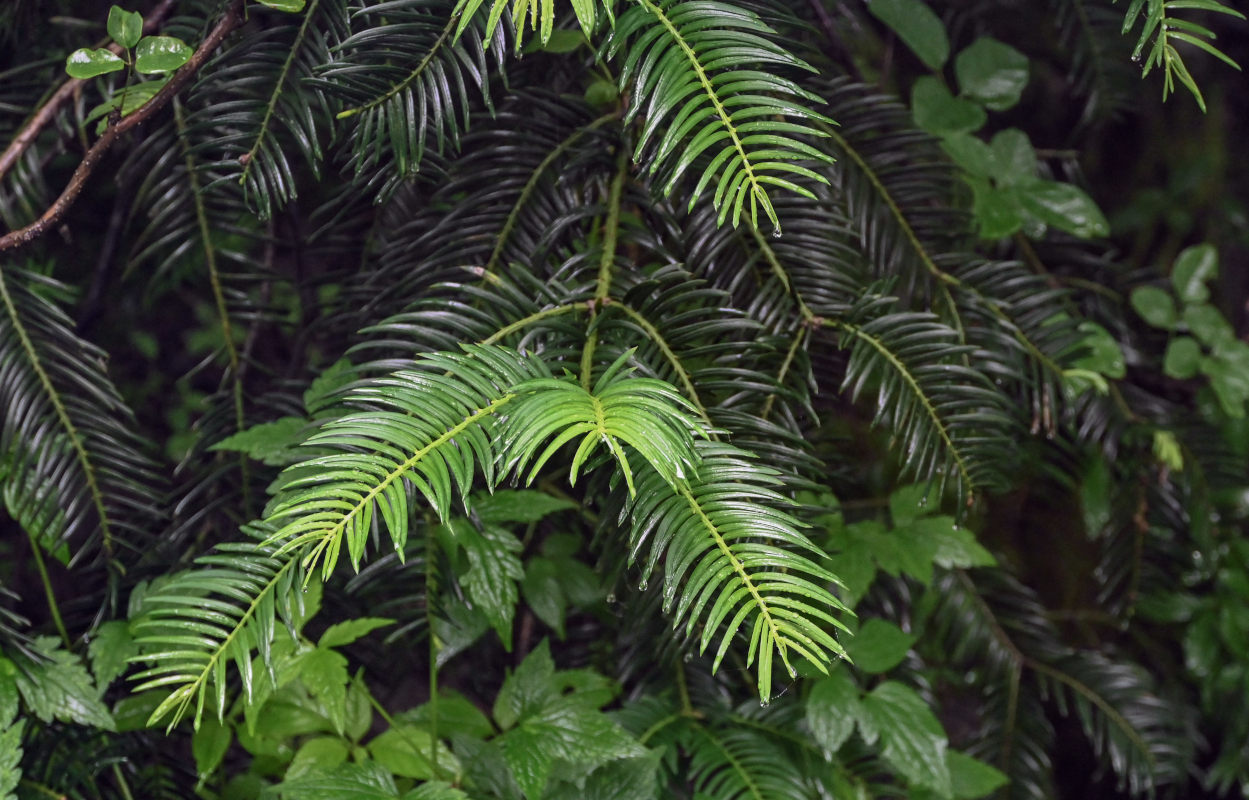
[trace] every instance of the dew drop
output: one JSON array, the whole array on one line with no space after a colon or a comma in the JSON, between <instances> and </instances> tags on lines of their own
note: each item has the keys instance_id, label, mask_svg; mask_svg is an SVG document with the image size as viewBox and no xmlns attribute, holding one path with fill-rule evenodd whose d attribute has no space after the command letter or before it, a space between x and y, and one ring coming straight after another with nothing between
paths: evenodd
<instances>
[{"instance_id":1,"label":"dew drop","mask_svg":"<svg viewBox=\"0 0 1249 800\"><path fill-rule=\"evenodd\" d=\"M692 651L684 653L683 660L686 664L693 660L693 655Z\"/></svg>"},{"instance_id":2,"label":"dew drop","mask_svg":"<svg viewBox=\"0 0 1249 800\"><path fill-rule=\"evenodd\" d=\"M615 593L609 593L606 597L606 602L609 604L615 604L617 600Z\"/></svg>"},{"instance_id":3,"label":"dew drop","mask_svg":"<svg viewBox=\"0 0 1249 800\"><path fill-rule=\"evenodd\" d=\"M769 707L770 703L770 699L760 699L760 707L765 708Z\"/></svg>"},{"instance_id":4,"label":"dew drop","mask_svg":"<svg viewBox=\"0 0 1249 800\"><path fill-rule=\"evenodd\" d=\"M922 508L926 507L928 503L928 499L927 496L919 498L918 505L921 509Z\"/></svg>"},{"instance_id":5,"label":"dew drop","mask_svg":"<svg viewBox=\"0 0 1249 800\"><path fill-rule=\"evenodd\" d=\"M797 679L798 675L795 668L791 665L787 665L787 671L790 677L790 678Z\"/></svg>"},{"instance_id":6,"label":"dew drop","mask_svg":"<svg viewBox=\"0 0 1249 800\"><path fill-rule=\"evenodd\" d=\"M645 592L648 587L648 583L645 579L638 584L638 592Z\"/></svg>"},{"instance_id":7,"label":"dew drop","mask_svg":"<svg viewBox=\"0 0 1249 800\"><path fill-rule=\"evenodd\" d=\"M1131 60L1135 63L1140 63L1141 59L1141 53L1135 53L1131 56Z\"/></svg>"},{"instance_id":8,"label":"dew drop","mask_svg":"<svg viewBox=\"0 0 1249 800\"><path fill-rule=\"evenodd\" d=\"M773 230L772 234L773 238L779 239L782 235L782 230L778 227Z\"/></svg>"}]
</instances>

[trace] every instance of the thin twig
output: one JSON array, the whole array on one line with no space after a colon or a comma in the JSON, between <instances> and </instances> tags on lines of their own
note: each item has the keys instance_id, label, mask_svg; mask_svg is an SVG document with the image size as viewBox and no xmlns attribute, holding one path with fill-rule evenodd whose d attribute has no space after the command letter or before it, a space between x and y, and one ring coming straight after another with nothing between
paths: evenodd
<instances>
[{"instance_id":1,"label":"thin twig","mask_svg":"<svg viewBox=\"0 0 1249 800\"><path fill-rule=\"evenodd\" d=\"M87 152L73 174L65 189L39 219L27 226L0 237L0 253L28 244L59 222L80 195L92 173L119 138L145 122L163 108L191 79L205 63L230 32L242 22L242 0L233 0L222 17L187 62L151 100L131 115L112 125Z\"/></svg>"},{"instance_id":2,"label":"thin twig","mask_svg":"<svg viewBox=\"0 0 1249 800\"><path fill-rule=\"evenodd\" d=\"M69 78L63 82L25 124L0 156L0 179L2 179L40 134L55 118L64 104L80 89L87 79L79 79ZM148 15L144 21L143 32L147 34L155 33L174 6L175 0L162 0ZM108 50L120 55L121 46L114 43L107 46Z\"/></svg>"}]
</instances>

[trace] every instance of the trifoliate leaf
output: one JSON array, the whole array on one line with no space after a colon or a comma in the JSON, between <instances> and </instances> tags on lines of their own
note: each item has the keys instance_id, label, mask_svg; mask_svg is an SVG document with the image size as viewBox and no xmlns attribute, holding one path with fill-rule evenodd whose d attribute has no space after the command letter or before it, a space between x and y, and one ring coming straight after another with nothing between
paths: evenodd
<instances>
[{"instance_id":1,"label":"trifoliate leaf","mask_svg":"<svg viewBox=\"0 0 1249 800\"><path fill-rule=\"evenodd\" d=\"M855 666L867 674L876 674L886 672L901 662L917 638L903 631L894 623L878 618L874 618L867 621L853 637L849 638L845 645L846 652Z\"/></svg>"},{"instance_id":2,"label":"trifoliate leaf","mask_svg":"<svg viewBox=\"0 0 1249 800\"><path fill-rule=\"evenodd\" d=\"M193 53L192 49L178 38L167 36L147 36L139 42L135 50L135 68L139 73L148 74L170 72L177 69L187 62Z\"/></svg>"},{"instance_id":3,"label":"trifoliate leaf","mask_svg":"<svg viewBox=\"0 0 1249 800\"><path fill-rule=\"evenodd\" d=\"M864 714L860 699L860 690L846 667L838 667L830 672L829 676L819 680L813 685L806 704L806 719L812 735L820 746L831 752L836 752L852 734L857 720Z\"/></svg>"},{"instance_id":4,"label":"trifoliate leaf","mask_svg":"<svg viewBox=\"0 0 1249 800\"><path fill-rule=\"evenodd\" d=\"M70 77L78 79L87 79L124 69L125 63L120 57L106 49L91 49L83 48L73 52L67 57L65 70Z\"/></svg>"},{"instance_id":5,"label":"trifoliate leaf","mask_svg":"<svg viewBox=\"0 0 1249 800\"><path fill-rule=\"evenodd\" d=\"M955 58L955 70L962 96L978 102L991 109L999 111L1009 109L1017 103L1028 81L1029 73L1029 59L1014 48L989 37L980 37Z\"/></svg>"},{"instance_id":6,"label":"trifoliate leaf","mask_svg":"<svg viewBox=\"0 0 1249 800\"><path fill-rule=\"evenodd\" d=\"M868 7L869 11L894 31L903 42L932 70L939 70L949 58L950 45L944 24L928 5L920 0L871 0Z\"/></svg>"}]
</instances>

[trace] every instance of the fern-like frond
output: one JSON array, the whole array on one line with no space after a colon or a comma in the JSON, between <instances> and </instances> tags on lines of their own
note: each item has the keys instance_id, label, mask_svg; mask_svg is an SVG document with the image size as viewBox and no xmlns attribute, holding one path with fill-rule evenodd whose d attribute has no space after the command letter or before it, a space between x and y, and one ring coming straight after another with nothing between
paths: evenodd
<instances>
[{"instance_id":1,"label":"fern-like frond","mask_svg":"<svg viewBox=\"0 0 1249 800\"><path fill-rule=\"evenodd\" d=\"M812 795L801 779L801 771L779 746L759 731L732 724L713 726L691 721L681 728L681 741L690 756L690 779L697 791L720 800L806 800Z\"/></svg>"},{"instance_id":2,"label":"fern-like frond","mask_svg":"<svg viewBox=\"0 0 1249 800\"><path fill-rule=\"evenodd\" d=\"M352 144L354 169L358 175L376 165L386 152L393 160L393 170L404 178L419 170L431 131L440 153L448 142L458 148L461 132L468 126L471 109L470 90L480 94L488 111L493 111L488 83L492 74L500 72L506 53L505 25L486 35L479 21L459 20L462 35L451 36L457 22L451 3L434 0L403 0L361 8L352 15L353 33L334 48L333 59L320 70L320 82L340 98L345 108L337 114L339 120L350 120L349 138Z\"/></svg>"},{"instance_id":3,"label":"fern-like frond","mask_svg":"<svg viewBox=\"0 0 1249 800\"><path fill-rule=\"evenodd\" d=\"M283 490L270 507L268 519L281 526L269 539L281 545L281 552L303 552L302 563L310 572L319 561L325 579L334 571L344 540L353 566L358 567L375 524L384 524L397 550L404 548L409 528L410 490L424 497L443 519L448 518L454 491L465 499L479 470L491 488L495 482L495 451L490 433L495 414L518 396L513 387L548 374L541 361L499 348L470 347L462 354L430 354L418 360L412 369L371 380L351 395L347 401L369 409L332 420L306 444L339 452L303 461L284 472Z\"/></svg>"},{"instance_id":4,"label":"fern-like frond","mask_svg":"<svg viewBox=\"0 0 1249 800\"><path fill-rule=\"evenodd\" d=\"M147 665L131 679L140 682L134 691L161 689L170 692L150 714L149 726L168 718L170 729L190 713L197 729L207 704L219 718L225 713L228 665L232 662L249 697L255 682L252 652L258 649L262 663L268 668L279 617L290 627L302 613L301 570L297 554L280 552L277 548L252 541L220 545L215 552L197 559L198 567L179 574L144 597L145 614L131 624L143 653L132 660Z\"/></svg>"},{"instance_id":5,"label":"fern-like frond","mask_svg":"<svg viewBox=\"0 0 1249 800\"><path fill-rule=\"evenodd\" d=\"M775 32L754 12L727 3L638 0L616 23L608 53L627 52L620 76L620 89L630 91L634 99L627 119L643 116L644 122L634 157L638 161L647 153L651 173L664 169L663 194L668 195L696 162L703 169L690 198L691 209L705 190L714 184L713 206L719 211L719 224L730 218L736 228L746 207L751 225L759 225L759 208L778 231L781 225L766 187L773 186L809 196L811 192L790 176L825 182L826 178L800 162L832 161L827 154L799 138L822 136L809 121L833 122L811 108L820 98L777 73L783 69L815 70L774 42ZM704 167L698 159L705 153L711 158Z\"/></svg>"},{"instance_id":6,"label":"fern-like frond","mask_svg":"<svg viewBox=\"0 0 1249 800\"><path fill-rule=\"evenodd\" d=\"M637 559L649 545L643 576L649 576L662 557L665 565L664 602L670 612L675 606L674 627L685 622L687 635L701 623L700 651L705 651L723 626L712 669L717 668L739 630L750 638L748 665L758 658L758 692L765 702L771 699L773 658L777 654L792 677L791 654L798 654L823 670L845 651L825 627L844 628L833 614L849 612L828 589L839 580L815 561L824 555L799 529L801 524L783 509L787 502L775 489L780 484L775 471L750 460L746 452L727 445L701 442L698 448L702 463L687 483L673 488L664 477L650 470L638 481L638 494L625 510L632 522L631 557Z\"/></svg>"},{"instance_id":7,"label":"fern-like frond","mask_svg":"<svg viewBox=\"0 0 1249 800\"><path fill-rule=\"evenodd\" d=\"M204 183L233 182L241 185L247 203L263 220L298 195L297 176L299 165L291 156L297 152L314 175L319 175L334 105L325 92L311 81L315 69L330 58L329 48L347 32L344 0L312 0L301 16L262 14L263 25L256 25L210 66L193 88L187 100L189 137L195 144L195 159L205 162L212 179Z\"/></svg>"},{"instance_id":8,"label":"fern-like frond","mask_svg":"<svg viewBox=\"0 0 1249 800\"><path fill-rule=\"evenodd\" d=\"M893 299L867 296L842 318L824 323L841 333L841 345L850 349L850 359L842 387L854 400L873 390L877 395L875 421L891 431L893 444L906 475L944 487L952 482L960 498L969 502L976 491L1005 486L1010 456L1006 446L1016 422L1007 398L984 375L961 362L960 357L971 350L959 344L957 334L930 314L893 311Z\"/></svg>"},{"instance_id":9,"label":"fern-like frond","mask_svg":"<svg viewBox=\"0 0 1249 800\"><path fill-rule=\"evenodd\" d=\"M68 545L76 562L86 559L101 550L111 561L122 546L141 548L140 538L150 535L162 512L153 502L162 495L162 480L134 429L132 416L105 371L106 354L74 334L72 322L51 298L66 293L65 287L52 279L5 264L0 270L0 463L6 464L5 501L13 518L28 525L28 533L50 552Z\"/></svg>"}]
</instances>

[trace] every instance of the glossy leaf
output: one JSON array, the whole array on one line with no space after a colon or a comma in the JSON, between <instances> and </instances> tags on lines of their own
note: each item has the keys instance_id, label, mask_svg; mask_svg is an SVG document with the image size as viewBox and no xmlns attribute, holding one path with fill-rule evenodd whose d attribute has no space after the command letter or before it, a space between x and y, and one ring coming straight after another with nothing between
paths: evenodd
<instances>
[{"instance_id":1,"label":"glossy leaf","mask_svg":"<svg viewBox=\"0 0 1249 800\"><path fill-rule=\"evenodd\" d=\"M128 49L135 47L142 37L143 19L141 13L127 11L115 5L110 8L107 20L107 30L110 37L123 48Z\"/></svg>"},{"instance_id":2,"label":"glossy leaf","mask_svg":"<svg viewBox=\"0 0 1249 800\"><path fill-rule=\"evenodd\" d=\"M147 74L171 72L185 64L191 57L193 50L178 38L167 36L149 36L142 39L135 49L135 68L138 72Z\"/></svg>"},{"instance_id":3,"label":"glossy leaf","mask_svg":"<svg viewBox=\"0 0 1249 800\"><path fill-rule=\"evenodd\" d=\"M927 67L933 70L940 70L949 57L950 46L944 24L926 3L921 0L870 0L868 7L869 11L893 30Z\"/></svg>"},{"instance_id":4,"label":"glossy leaf","mask_svg":"<svg viewBox=\"0 0 1249 800\"><path fill-rule=\"evenodd\" d=\"M990 109L998 111L1006 110L1017 104L1028 81L1029 73L1029 59L1010 46L989 37L981 37L959 53L955 60L955 70L962 96L980 103Z\"/></svg>"},{"instance_id":5,"label":"glossy leaf","mask_svg":"<svg viewBox=\"0 0 1249 800\"><path fill-rule=\"evenodd\" d=\"M115 54L105 49L93 49L81 48L67 56L65 70L72 78L81 79L86 79L121 70L125 68L125 62Z\"/></svg>"}]
</instances>

